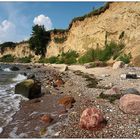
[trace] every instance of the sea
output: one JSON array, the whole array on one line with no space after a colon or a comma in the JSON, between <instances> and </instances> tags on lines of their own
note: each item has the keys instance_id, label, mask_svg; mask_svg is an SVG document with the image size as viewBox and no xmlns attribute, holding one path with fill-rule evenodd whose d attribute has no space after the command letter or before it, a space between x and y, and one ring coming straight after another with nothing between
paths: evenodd
<instances>
[{"instance_id":1,"label":"sea","mask_svg":"<svg viewBox=\"0 0 140 140\"><path fill-rule=\"evenodd\" d=\"M20 102L23 100L28 100L28 99L18 94L16 94L14 93L15 87L16 84L28 78L24 75L22 70L16 71L11 71L10 69L11 65L0 64L0 133L2 133L4 127L11 121L14 114L18 111L20 106Z\"/></svg>"}]
</instances>

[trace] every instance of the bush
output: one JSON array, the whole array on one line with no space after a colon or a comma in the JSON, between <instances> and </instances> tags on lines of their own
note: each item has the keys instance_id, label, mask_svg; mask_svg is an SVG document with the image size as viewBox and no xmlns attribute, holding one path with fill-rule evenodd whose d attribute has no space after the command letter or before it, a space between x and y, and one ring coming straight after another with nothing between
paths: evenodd
<instances>
[{"instance_id":1,"label":"bush","mask_svg":"<svg viewBox=\"0 0 140 140\"><path fill-rule=\"evenodd\" d=\"M77 59L79 55L76 51L71 50L65 53L63 51L62 53L59 57L59 59L58 63L72 64L73 64L77 62Z\"/></svg>"},{"instance_id":2,"label":"bush","mask_svg":"<svg viewBox=\"0 0 140 140\"><path fill-rule=\"evenodd\" d=\"M58 57L54 56L53 55L52 57L48 58L48 61L47 59L48 63L54 64L52 63L58 63Z\"/></svg>"},{"instance_id":3,"label":"bush","mask_svg":"<svg viewBox=\"0 0 140 140\"><path fill-rule=\"evenodd\" d=\"M132 57L130 52L127 56L127 54L123 54L119 56L118 60L122 61L127 64L130 63L130 60Z\"/></svg>"},{"instance_id":4,"label":"bush","mask_svg":"<svg viewBox=\"0 0 140 140\"><path fill-rule=\"evenodd\" d=\"M94 59L94 49L89 49L85 54L78 59L78 61L80 64L89 63L87 62L92 62Z\"/></svg>"},{"instance_id":5,"label":"bush","mask_svg":"<svg viewBox=\"0 0 140 140\"><path fill-rule=\"evenodd\" d=\"M61 37L63 38L54 38L54 42L57 43L63 43L68 39L65 37Z\"/></svg>"},{"instance_id":6,"label":"bush","mask_svg":"<svg viewBox=\"0 0 140 140\"><path fill-rule=\"evenodd\" d=\"M115 59L119 56L120 52L124 47L124 44L120 43L118 44L114 42L110 42L109 44L106 44L104 49L101 49L97 47L96 49L89 49L84 55L80 57L78 61L82 64L94 61L98 60L96 61L101 61L105 62L108 61L112 56L114 60Z\"/></svg>"},{"instance_id":7,"label":"bush","mask_svg":"<svg viewBox=\"0 0 140 140\"><path fill-rule=\"evenodd\" d=\"M0 59L1 62L14 62L15 58L15 57L10 54L6 55L5 55L2 57Z\"/></svg>"},{"instance_id":8,"label":"bush","mask_svg":"<svg viewBox=\"0 0 140 140\"><path fill-rule=\"evenodd\" d=\"M44 57L41 57L38 62L39 63L49 63L48 59Z\"/></svg>"},{"instance_id":9,"label":"bush","mask_svg":"<svg viewBox=\"0 0 140 140\"><path fill-rule=\"evenodd\" d=\"M30 63L31 61L32 56L30 56L26 57L28 56L20 58L18 60L19 63Z\"/></svg>"}]
</instances>

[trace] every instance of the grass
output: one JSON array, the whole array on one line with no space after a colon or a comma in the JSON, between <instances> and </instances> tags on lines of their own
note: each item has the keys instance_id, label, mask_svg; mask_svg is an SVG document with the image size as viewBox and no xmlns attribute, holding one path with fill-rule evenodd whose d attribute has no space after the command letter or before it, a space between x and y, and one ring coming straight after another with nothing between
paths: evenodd
<instances>
[{"instance_id":1,"label":"grass","mask_svg":"<svg viewBox=\"0 0 140 140\"><path fill-rule=\"evenodd\" d=\"M15 57L10 54L6 55L4 55L4 56L0 58L0 62L14 62L15 58Z\"/></svg>"},{"instance_id":2,"label":"grass","mask_svg":"<svg viewBox=\"0 0 140 140\"><path fill-rule=\"evenodd\" d=\"M131 53L127 54L123 54L118 57L118 60L122 61L126 64L130 63L130 59L132 58Z\"/></svg>"}]
</instances>

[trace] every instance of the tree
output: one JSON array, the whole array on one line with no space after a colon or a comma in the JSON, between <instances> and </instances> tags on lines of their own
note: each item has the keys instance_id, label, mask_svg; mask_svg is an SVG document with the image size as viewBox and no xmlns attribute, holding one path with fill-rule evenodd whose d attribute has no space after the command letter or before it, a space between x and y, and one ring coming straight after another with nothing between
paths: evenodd
<instances>
[{"instance_id":1,"label":"tree","mask_svg":"<svg viewBox=\"0 0 140 140\"><path fill-rule=\"evenodd\" d=\"M47 45L50 40L50 32L46 32L44 26L43 26L36 25L32 27L32 32L31 37L29 41L30 47L30 49L34 51L36 55L40 55L45 56L46 48Z\"/></svg>"}]
</instances>

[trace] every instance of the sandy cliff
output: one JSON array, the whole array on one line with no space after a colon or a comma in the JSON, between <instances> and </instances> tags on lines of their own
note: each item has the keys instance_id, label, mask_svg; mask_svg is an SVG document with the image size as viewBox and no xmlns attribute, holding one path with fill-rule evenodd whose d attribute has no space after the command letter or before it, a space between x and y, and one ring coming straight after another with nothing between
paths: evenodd
<instances>
[{"instance_id":1,"label":"sandy cliff","mask_svg":"<svg viewBox=\"0 0 140 140\"><path fill-rule=\"evenodd\" d=\"M68 31L64 32L51 33L51 40L47 47L46 57L55 56L56 56L63 51L74 50L82 54L83 53L89 48L104 47L105 41L107 40L108 42L112 40L116 42L118 42L122 41L125 45L126 46L124 50L126 53L131 52L133 58L139 55L140 49L140 2L114 2L109 4L109 8L108 8L103 12L101 14L90 17L88 17L81 21L77 20L73 22L72 22L71 26ZM9 50L4 53L5 54L10 53L17 56L30 55L28 54L33 53L27 48L28 44L23 44L17 46L14 51ZM24 50L28 50L25 53ZM123 34L121 38L119 37Z\"/></svg>"}]
</instances>

